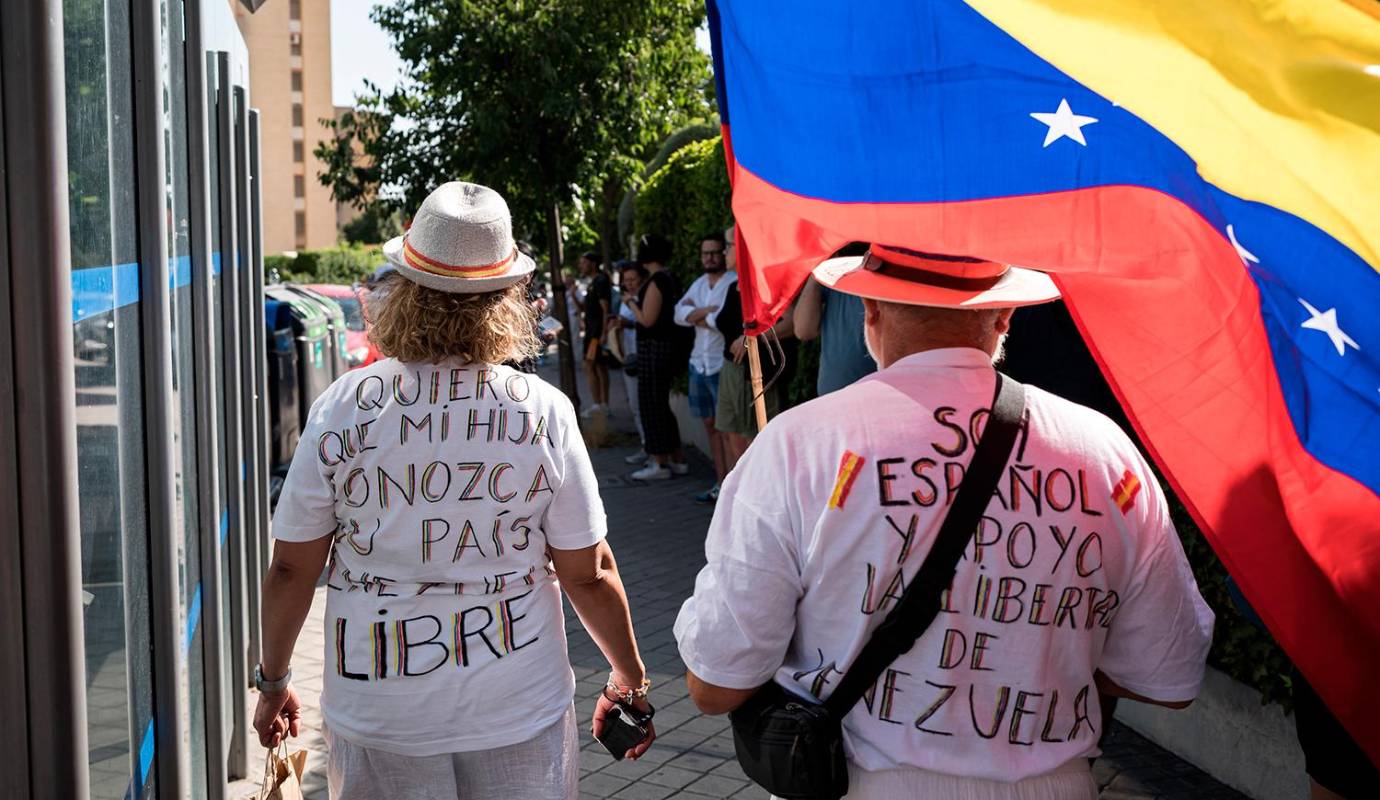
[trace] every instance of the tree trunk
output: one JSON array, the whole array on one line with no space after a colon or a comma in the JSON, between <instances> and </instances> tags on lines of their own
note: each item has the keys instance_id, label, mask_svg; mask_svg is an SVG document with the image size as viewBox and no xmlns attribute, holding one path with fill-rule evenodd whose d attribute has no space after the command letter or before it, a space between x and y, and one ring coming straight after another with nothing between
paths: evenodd
<instances>
[{"instance_id":1,"label":"tree trunk","mask_svg":"<svg viewBox=\"0 0 1380 800\"><path fill-rule=\"evenodd\" d=\"M569 325L570 317L568 312L567 299L562 273L563 256L558 203L553 199L547 208L549 265L553 299L553 314L562 324L562 330L558 336L561 390L569 397L577 412L581 409L576 376L574 353L574 332Z\"/></svg>"},{"instance_id":2,"label":"tree trunk","mask_svg":"<svg viewBox=\"0 0 1380 800\"><path fill-rule=\"evenodd\" d=\"M619 201L622 195L622 181L607 179L602 188L602 196L599 203L600 238L604 263L611 267L614 261L621 256L618 238L617 218Z\"/></svg>"}]
</instances>

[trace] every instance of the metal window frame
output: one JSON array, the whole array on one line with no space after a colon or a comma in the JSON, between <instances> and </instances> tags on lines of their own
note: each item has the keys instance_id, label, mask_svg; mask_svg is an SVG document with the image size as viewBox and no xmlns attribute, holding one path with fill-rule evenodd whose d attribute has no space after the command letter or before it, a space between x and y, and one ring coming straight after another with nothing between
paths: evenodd
<instances>
[{"instance_id":1,"label":"metal window frame","mask_svg":"<svg viewBox=\"0 0 1380 800\"><path fill-rule=\"evenodd\" d=\"M234 126L234 98L230 54L220 51L217 55L219 79L216 121L220 146L216 166L220 171L222 302L219 310L224 339L223 390L226 407L226 464L229 523L226 545L229 555L232 596L221 600L230 604L231 616L230 645L232 649L231 701L232 729L227 762L228 777L233 780L248 776L247 690L250 678L247 639L250 627L246 598L248 575L245 556L246 506L241 468L244 458L239 298L239 248L237 214L236 152Z\"/></svg>"},{"instance_id":2,"label":"metal window frame","mask_svg":"<svg viewBox=\"0 0 1380 800\"><path fill-rule=\"evenodd\" d=\"M83 800L89 793L79 526L77 514L75 403L67 178L63 9L60 0L23 0L6 4L0 36L0 144L3 148L0 231L0 302L8 314L8 328L0 331L0 367L7 386L0 393L0 443L6 447L0 474L9 473L15 492L0 504L0 518L19 534L5 538L2 573L17 572L20 582L4 581L2 619L6 630L22 631L21 643L0 659L0 672L14 696L0 702L7 723L0 737L0 762L5 768L7 790L28 797L33 776L44 776L44 793ZM25 393L13 393L16 376L25 376ZM24 231L22 247L8 232Z\"/></svg>"},{"instance_id":3,"label":"metal window frame","mask_svg":"<svg viewBox=\"0 0 1380 800\"><path fill-rule=\"evenodd\" d=\"M249 171L251 182L250 209L250 239L251 247L250 272L254 302L251 309L259 335L252 340L256 351L256 388L259 400L256 410L258 418L258 477L254 486L260 494L260 572L258 577L260 584L271 560L270 461L271 431L267 367L267 329L264 299L264 270L260 128L260 113L258 109L249 109Z\"/></svg>"},{"instance_id":4,"label":"metal window frame","mask_svg":"<svg viewBox=\"0 0 1380 800\"><path fill-rule=\"evenodd\" d=\"M13 375L30 379L28 396L16 398L14 418L20 551L25 594L18 607L30 610L23 615L26 699L34 709L70 708L64 719L45 713L28 718L29 763L24 768L52 776L47 789L60 796L88 796L84 654L80 597L80 535L76 512L75 382L73 369L65 113L62 8L56 0L34 0L6 7L2 36L6 195L26 198L24 203L6 204L6 222L9 229L25 231L24 246L7 253Z\"/></svg>"},{"instance_id":5,"label":"metal window frame","mask_svg":"<svg viewBox=\"0 0 1380 800\"><path fill-rule=\"evenodd\" d=\"M259 467L261 443L258 438L257 407L260 403L256 339L261 339L255 324L254 264L251 228L251 195L248 93L244 87L236 86L234 90L235 104L235 160L236 200L235 213L238 248L241 264L237 277L241 301L238 305L239 324L243 333L241 356L241 421L243 436L242 458L245 489L244 549L246 609L250 623L246 639L248 664L257 664L260 659L260 579L262 575L265 532L263 523L266 493L260 490L262 482Z\"/></svg>"},{"instance_id":6,"label":"metal window frame","mask_svg":"<svg viewBox=\"0 0 1380 800\"><path fill-rule=\"evenodd\" d=\"M219 199L209 196L211 160L209 149L209 129L215 110L207 107L207 84L205 50L202 32L202 0L185 0L188 111L190 222L192 269L194 355L198 368L195 373L198 448L200 559L202 590L202 632L206 714L207 782L212 791L227 784L228 747L223 701L228 676L222 675L221 649L228 646L222 626L222 583L219 531L220 516L216 398L221 376L216 375L214 356L213 269L211 243L211 203Z\"/></svg>"},{"instance_id":7,"label":"metal window frame","mask_svg":"<svg viewBox=\"0 0 1380 800\"><path fill-rule=\"evenodd\" d=\"M153 657L152 674L155 718L155 767L160 795L180 797L189 796L189 748L183 745L187 729L187 700L178 686L187 666L181 649L182 619L179 586L179 548L184 532L177 515L174 434L173 375L167 227L167 156L164 145L161 0L135 0L131 17L134 91L134 124L140 296L145 457L146 461Z\"/></svg>"},{"instance_id":8,"label":"metal window frame","mask_svg":"<svg viewBox=\"0 0 1380 800\"><path fill-rule=\"evenodd\" d=\"M23 604L24 600L20 536L2 536L0 540L0 630L20 632L16 646L0 648L0 686L26 687ZM0 692L0 717L10 723L0 728L0 771L18 778L11 787L21 797L28 797L28 707L26 691ZM0 325L0 454L0 485L16 486L21 466L17 462L17 434L15 428L15 377L9 325ZM7 187L0 179L0 310L12 314L10 280ZM19 531L21 520L18 494L14 492L0 493L0 525L4 530ZM0 111L0 159L5 151L5 125ZM3 109L5 67L0 62L0 109Z\"/></svg>"}]
</instances>

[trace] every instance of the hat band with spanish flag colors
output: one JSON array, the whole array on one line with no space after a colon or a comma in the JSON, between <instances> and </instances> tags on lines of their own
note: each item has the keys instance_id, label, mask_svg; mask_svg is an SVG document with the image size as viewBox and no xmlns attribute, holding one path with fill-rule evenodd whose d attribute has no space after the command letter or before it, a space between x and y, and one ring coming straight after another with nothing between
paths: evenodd
<instances>
[{"instance_id":1,"label":"hat band with spanish flag colors","mask_svg":"<svg viewBox=\"0 0 1380 800\"><path fill-rule=\"evenodd\" d=\"M387 242L383 248L384 255L407 279L426 287L451 293L485 293L507 288L531 274L535 267L532 259L519 251L512 236L510 212L503 198L491 188L467 182L449 182L438 187L423 201L406 233Z\"/></svg>"},{"instance_id":2,"label":"hat band with spanish flag colors","mask_svg":"<svg viewBox=\"0 0 1380 800\"><path fill-rule=\"evenodd\" d=\"M901 247L874 244L866 255L831 259L820 264L814 271L816 279L831 289L867 298L914 305L979 309L1011 307L1036 304L1058 299L1059 293L1052 280L1043 273L974 257L923 252Z\"/></svg>"},{"instance_id":3,"label":"hat band with spanish flag colors","mask_svg":"<svg viewBox=\"0 0 1380 800\"><path fill-rule=\"evenodd\" d=\"M404 235L402 254L408 264L418 270L448 277L485 278L503 274L519 254L516 245L507 257L494 263L474 265L452 265L424 256L411 245Z\"/></svg>"}]
</instances>

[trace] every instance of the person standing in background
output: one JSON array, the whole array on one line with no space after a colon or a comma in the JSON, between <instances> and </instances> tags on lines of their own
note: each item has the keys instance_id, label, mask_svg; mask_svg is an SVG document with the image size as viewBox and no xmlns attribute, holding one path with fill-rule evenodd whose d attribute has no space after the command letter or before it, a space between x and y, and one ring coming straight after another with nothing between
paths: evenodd
<instances>
[{"instance_id":1,"label":"person standing in background","mask_svg":"<svg viewBox=\"0 0 1380 800\"><path fill-rule=\"evenodd\" d=\"M638 390L636 316L627 300L637 298L639 290L647 276L646 270L631 260L620 260L614 264L620 283L619 314L608 322L609 336L619 336L623 355L622 379L642 448L638 452L626 457L624 462L630 465L643 465L648 460L640 411Z\"/></svg>"},{"instance_id":2,"label":"person standing in background","mask_svg":"<svg viewBox=\"0 0 1380 800\"><path fill-rule=\"evenodd\" d=\"M578 281L576 274L570 268L562 271L563 287L566 294L566 315L567 319L563 321L567 326L570 332L570 339L573 348L578 348L581 341L581 322L583 311L584 292Z\"/></svg>"},{"instance_id":3,"label":"person standing in background","mask_svg":"<svg viewBox=\"0 0 1380 800\"><path fill-rule=\"evenodd\" d=\"M821 396L853 383L878 369L876 363L868 352L863 335L863 304L860 298L823 287L812 275L807 281L797 301L793 316L795 336L802 342L820 338L819 368L816 384L817 394ZM839 251L835 256L856 255L850 246Z\"/></svg>"},{"instance_id":4,"label":"person standing in background","mask_svg":"<svg viewBox=\"0 0 1380 800\"><path fill-rule=\"evenodd\" d=\"M592 398L592 404L583 411L580 416L588 417L597 411L607 411L609 382L608 365L602 353L604 346L605 321L610 317L612 288L610 278L604 271L596 253L586 252L581 256L579 264L581 273L589 282L581 304L583 324L583 363Z\"/></svg>"},{"instance_id":5,"label":"person standing in background","mask_svg":"<svg viewBox=\"0 0 1380 800\"><path fill-rule=\"evenodd\" d=\"M636 320L638 363L638 393L648 461L644 467L631 475L637 480L663 480L688 473L689 468L684 459L677 421L669 401L672 383L684 364L684 352L680 346L680 328L675 324L673 303L680 295L679 284L666 268L671 249L669 241L657 234L647 234L641 237L637 251L637 262L649 273L637 296L628 299Z\"/></svg>"},{"instance_id":6,"label":"person standing in background","mask_svg":"<svg viewBox=\"0 0 1380 800\"><path fill-rule=\"evenodd\" d=\"M725 298L737 279L737 274L726 269L726 247L724 237L716 232L701 238L700 255L703 272L675 306L675 323L694 330L694 342L689 361L689 404L692 412L704 425L716 473L716 484L695 498L697 502L708 503L717 499L720 484L727 473L724 438L715 427L715 415L718 402L719 373L724 363L724 340L715 324L716 315L724 308Z\"/></svg>"}]
</instances>

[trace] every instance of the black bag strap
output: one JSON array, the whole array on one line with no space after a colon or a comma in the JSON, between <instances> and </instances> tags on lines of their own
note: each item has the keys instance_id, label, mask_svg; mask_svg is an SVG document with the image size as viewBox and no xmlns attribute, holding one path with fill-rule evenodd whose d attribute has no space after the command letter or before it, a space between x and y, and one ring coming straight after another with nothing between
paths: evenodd
<instances>
[{"instance_id":1,"label":"black bag strap","mask_svg":"<svg viewBox=\"0 0 1380 800\"><path fill-rule=\"evenodd\" d=\"M877 628L824 705L834 718L841 720L892 663L910 649L939 613L941 595L951 584L958 564L988 505L1013 448L1025 409L1024 385L997 372L992 411L952 505L924 562L900 599Z\"/></svg>"}]
</instances>

